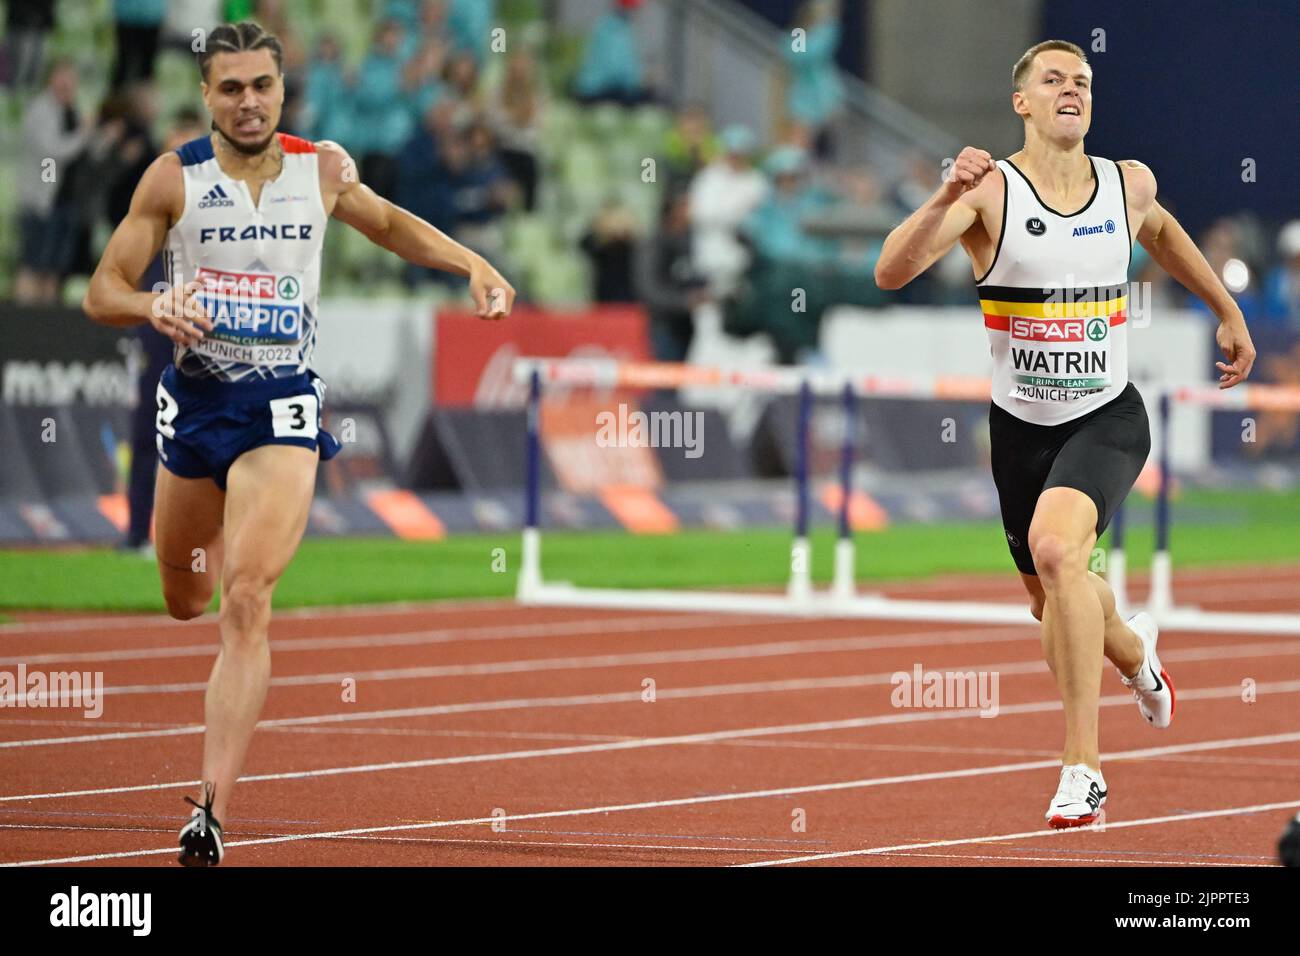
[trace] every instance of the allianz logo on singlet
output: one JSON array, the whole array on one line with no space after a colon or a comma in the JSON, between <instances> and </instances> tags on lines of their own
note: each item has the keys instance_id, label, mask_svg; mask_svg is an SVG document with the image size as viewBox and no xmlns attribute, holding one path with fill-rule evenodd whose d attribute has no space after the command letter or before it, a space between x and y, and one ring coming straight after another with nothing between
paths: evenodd
<instances>
[{"instance_id":1,"label":"allianz logo on singlet","mask_svg":"<svg viewBox=\"0 0 1300 956\"><path fill-rule=\"evenodd\" d=\"M1109 234L1113 234L1116 230L1116 226L1113 219L1107 219L1103 225L1083 226L1075 227L1072 232L1072 237L1077 237L1095 235L1104 233Z\"/></svg>"}]
</instances>

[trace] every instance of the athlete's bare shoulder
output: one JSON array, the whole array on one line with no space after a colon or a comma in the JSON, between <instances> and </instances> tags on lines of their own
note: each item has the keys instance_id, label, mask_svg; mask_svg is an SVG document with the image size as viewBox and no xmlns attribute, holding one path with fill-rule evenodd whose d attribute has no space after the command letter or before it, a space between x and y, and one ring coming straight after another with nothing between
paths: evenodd
<instances>
[{"instance_id":1,"label":"athlete's bare shoulder","mask_svg":"<svg viewBox=\"0 0 1300 956\"><path fill-rule=\"evenodd\" d=\"M350 190L360 181L356 163L344 147L332 141L322 140L314 143L317 152L319 172L322 190L333 195L338 195Z\"/></svg>"},{"instance_id":2,"label":"athlete's bare shoulder","mask_svg":"<svg viewBox=\"0 0 1300 956\"><path fill-rule=\"evenodd\" d=\"M181 158L173 149L159 155L147 168L136 187L132 200L130 212L137 215L159 217L164 217L169 227L179 220L184 210L185 198Z\"/></svg>"},{"instance_id":3,"label":"athlete's bare shoulder","mask_svg":"<svg viewBox=\"0 0 1300 956\"><path fill-rule=\"evenodd\" d=\"M1157 189L1157 183L1154 174L1149 167L1137 160L1128 159L1116 162L1124 179L1125 189L1132 205L1141 210L1148 209L1155 200Z\"/></svg>"}]
</instances>

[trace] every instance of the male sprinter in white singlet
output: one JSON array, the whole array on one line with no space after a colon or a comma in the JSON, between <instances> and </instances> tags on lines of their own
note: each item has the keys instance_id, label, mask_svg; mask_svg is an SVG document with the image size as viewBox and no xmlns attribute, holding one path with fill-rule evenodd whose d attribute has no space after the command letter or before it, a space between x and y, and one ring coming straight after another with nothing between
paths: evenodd
<instances>
[{"instance_id":1,"label":"male sprinter in white singlet","mask_svg":"<svg viewBox=\"0 0 1300 956\"><path fill-rule=\"evenodd\" d=\"M224 852L220 830L267 692L270 670L268 635L272 591L305 532L319 459L332 457L340 446L319 424L323 384L310 368L316 333L322 239L330 215L412 263L466 276L480 316L494 320L510 312L515 290L485 260L359 183L353 159L337 144L309 142L277 132L284 96L280 43L251 21L212 29L198 58L203 94L215 132L159 157L145 173L92 278L83 309L96 322L123 328L148 321L176 343L175 360L159 382L157 426L160 461L156 492L156 548L168 613L183 621L204 613L219 582L221 644L206 693L202 789L191 818L180 832L180 863L202 867L219 863ZM141 274L163 249L170 285L162 294L136 291Z\"/></svg>"},{"instance_id":2,"label":"male sprinter in white singlet","mask_svg":"<svg viewBox=\"0 0 1300 956\"><path fill-rule=\"evenodd\" d=\"M1137 240L1166 271L1210 306L1221 322L1216 337L1228 361L1217 363L1222 389L1246 379L1256 355L1241 312L1181 226L1157 201L1153 172L1136 161L1115 162L1085 154L1083 141L1092 117L1091 69L1078 45L1050 40L1029 49L1014 68L1012 106L1025 122L1024 149L996 164L987 152L969 146L958 156L947 181L930 200L889 235L875 270L881 288L900 289L960 242L972 261L994 362L991 420L992 466L1008 542L1042 629L1043 649L1063 699L1067 731L1059 787L1045 817L1056 828L1094 823L1108 794L1099 759L1098 714L1103 655L1116 666L1148 723L1165 728L1174 712L1174 690L1156 655L1156 623L1144 613L1121 621L1108 583L1087 569L1092 548L1131 488L1148 456L1151 439L1143 403L1127 376L1127 277L1133 240Z\"/></svg>"}]
</instances>

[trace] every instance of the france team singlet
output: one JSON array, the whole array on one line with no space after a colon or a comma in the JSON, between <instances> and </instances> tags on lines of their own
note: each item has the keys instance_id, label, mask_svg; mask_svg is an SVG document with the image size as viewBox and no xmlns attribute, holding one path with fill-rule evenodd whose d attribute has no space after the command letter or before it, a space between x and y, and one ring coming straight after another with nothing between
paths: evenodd
<instances>
[{"instance_id":1,"label":"france team singlet","mask_svg":"<svg viewBox=\"0 0 1300 956\"><path fill-rule=\"evenodd\" d=\"M163 253L168 282L177 287L196 280L204 285L199 297L215 328L192 347L176 346L175 364L182 373L195 378L240 382L293 377L307 372L316 340L321 251L327 219L321 195L316 151L313 143L282 133L276 134L284 155L281 175L264 183L257 206L247 185L224 174L207 135L179 148L185 189L185 211L167 235Z\"/></svg>"},{"instance_id":2,"label":"france team singlet","mask_svg":"<svg viewBox=\"0 0 1300 956\"><path fill-rule=\"evenodd\" d=\"M1131 245L1122 172L1114 161L1089 156L1094 182L1092 198L1077 212L1065 216L1045 205L1025 175L1009 160L997 161L1006 181L1002 230L992 267L977 283L994 365L992 401L1023 421L1050 426L1075 419L1109 402L1123 391L1128 381L1127 344L1127 298Z\"/></svg>"}]
</instances>

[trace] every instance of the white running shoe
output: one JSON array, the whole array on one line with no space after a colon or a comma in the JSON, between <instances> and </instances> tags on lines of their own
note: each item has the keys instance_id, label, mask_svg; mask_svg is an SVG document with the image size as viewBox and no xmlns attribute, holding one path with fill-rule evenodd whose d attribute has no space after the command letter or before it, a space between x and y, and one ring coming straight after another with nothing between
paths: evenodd
<instances>
[{"instance_id":1,"label":"white running shoe","mask_svg":"<svg viewBox=\"0 0 1300 956\"><path fill-rule=\"evenodd\" d=\"M1100 771L1092 769L1083 763L1062 766L1059 788L1045 815L1050 826L1057 829L1086 826L1096 822L1107 796L1106 784Z\"/></svg>"},{"instance_id":2,"label":"white running shoe","mask_svg":"<svg viewBox=\"0 0 1300 956\"><path fill-rule=\"evenodd\" d=\"M1163 668L1157 655L1158 626L1152 616L1144 612L1135 615L1127 621L1128 626L1140 638L1144 651L1144 660L1137 674L1131 678L1120 675L1125 686L1131 689L1144 718L1157 729L1169 726L1175 710L1175 690L1167 672Z\"/></svg>"}]
</instances>

